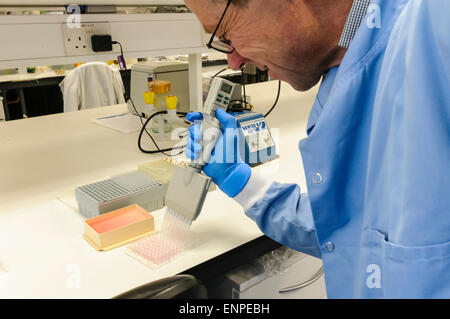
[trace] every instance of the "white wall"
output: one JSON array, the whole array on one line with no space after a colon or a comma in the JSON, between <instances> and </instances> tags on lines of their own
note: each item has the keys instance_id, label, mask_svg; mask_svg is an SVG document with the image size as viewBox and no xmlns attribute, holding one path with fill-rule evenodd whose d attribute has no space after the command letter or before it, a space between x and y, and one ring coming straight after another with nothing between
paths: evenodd
<instances>
[{"instance_id":1,"label":"white wall","mask_svg":"<svg viewBox=\"0 0 450 319\"><path fill-rule=\"evenodd\" d=\"M207 51L204 31L194 14L162 14L101 14L83 15L80 23L108 23L113 40L121 42L124 49L126 58L133 58L198 53ZM81 56L71 56L66 54L62 27L66 22L67 16L0 16L0 39L2 39L2 47L0 51L0 69L3 69L34 65L46 65L65 64L94 61L103 61L115 59L119 51L118 46L114 48L114 53L100 53Z\"/></svg>"}]
</instances>

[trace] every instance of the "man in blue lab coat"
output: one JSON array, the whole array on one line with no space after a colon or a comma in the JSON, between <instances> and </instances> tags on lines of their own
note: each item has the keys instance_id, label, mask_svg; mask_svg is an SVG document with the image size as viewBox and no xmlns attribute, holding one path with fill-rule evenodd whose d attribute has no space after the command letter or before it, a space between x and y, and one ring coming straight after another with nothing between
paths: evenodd
<instances>
[{"instance_id":1,"label":"man in blue lab coat","mask_svg":"<svg viewBox=\"0 0 450 319\"><path fill-rule=\"evenodd\" d=\"M271 77L286 81L299 90L308 90L322 78L322 83L310 116L307 131L308 137L299 143L308 185L308 193L302 193L298 185L282 184L260 177L237 157L235 163L221 163L217 158L203 169L223 191L242 205L247 215L254 220L265 234L289 247L323 259L328 298L450 298L450 1L444 0L289 0L267 1L185 0L186 4L197 16L207 31L214 32L217 40L209 44L211 48L227 53L230 66L237 69L249 61L268 71ZM194 158L200 153L199 135L193 124L186 156ZM224 129L233 127L234 123L225 112L218 111L217 115ZM200 113L193 113L188 116L192 120L202 119ZM230 144L223 137L218 143Z\"/></svg>"}]
</instances>

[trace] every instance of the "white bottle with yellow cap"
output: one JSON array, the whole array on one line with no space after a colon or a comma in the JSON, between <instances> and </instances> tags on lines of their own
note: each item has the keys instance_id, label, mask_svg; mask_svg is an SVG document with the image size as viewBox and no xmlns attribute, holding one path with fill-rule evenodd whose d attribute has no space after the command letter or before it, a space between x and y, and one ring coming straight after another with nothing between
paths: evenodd
<instances>
[{"instance_id":1,"label":"white bottle with yellow cap","mask_svg":"<svg viewBox=\"0 0 450 319\"><path fill-rule=\"evenodd\" d=\"M184 120L177 116L177 110L178 100L177 96L172 96L170 95L166 97L166 103L167 109L168 119L172 125L172 129L177 126L180 125L184 124Z\"/></svg>"},{"instance_id":2,"label":"white bottle with yellow cap","mask_svg":"<svg viewBox=\"0 0 450 319\"><path fill-rule=\"evenodd\" d=\"M159 112L167 110L166 103L166 97L170 94L171 86L169 81L160 80L156 80L152 82L152 88L154 95L154 112ZM153 133L157 134L157 139L162 140L167 140L168 134L172 131L171 125L167 119L167 114L161 114L156 116L155 116L150 125Z\"/></svg>"},{"instance_id":3,"label":"white bottle with yellow cap","mask_svg":"<svg viewBox=\"0 0 450 319\"><path fill-rule=\"evenodd\" d=\"M145 117L148 117L153 111L154 113L154 104L155 96L154 92L150 91L146 91L143 95L145 104L142 107L142 113L144 114L138 114Z\"/></svg>"}]
</instances>

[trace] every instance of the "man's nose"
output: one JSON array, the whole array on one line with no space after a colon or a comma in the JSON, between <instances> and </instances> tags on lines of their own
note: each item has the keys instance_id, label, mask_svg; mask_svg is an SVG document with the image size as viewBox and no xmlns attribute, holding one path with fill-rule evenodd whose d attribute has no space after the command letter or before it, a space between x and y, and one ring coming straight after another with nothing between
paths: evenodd
<instances>
[{"instance_id":1,"label":"man's nose","mask_svg":"<svg viewBox=\"0 0 450 319\"><path fill-rule=\"evenodd\" d=\"M236 51L228 55L228 63L232 70L238 70L242 69L249 60L245 58L240 55Z\"/></svg>"}]
</instances>

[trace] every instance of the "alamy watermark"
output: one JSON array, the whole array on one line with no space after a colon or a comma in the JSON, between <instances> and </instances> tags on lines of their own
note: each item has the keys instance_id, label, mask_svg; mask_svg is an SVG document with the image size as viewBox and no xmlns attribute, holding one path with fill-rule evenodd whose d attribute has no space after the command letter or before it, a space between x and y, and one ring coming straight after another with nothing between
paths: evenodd
<instances>
[{"instance_id":1,"label":"alamy watermark","mask_svg":"<svg viewBox=\"0 0 450 319\"><path fill-rule=\"evenodd\" d=\"M66 271L68 274L68 276L66 280L66 284L68 288L73 289L80 289L81 287L81 269L79 265L74 264L70 264L67 268Z\"/></svg>"},{"instance_id":2,"label":"alamy watermark","mask_svg":"<svg viewBox=\"0 0 450 319\"><path fill-rule=\"evenodd\" d=\"M213 155L203 154L197 151L199 157L194 160L200 160L200 155L203 162L214 164L233 164L238 162L245 162L251 165L260 163L261 159L266 158L275 158L273 152L280 154L280 130L276 128L267 129L251 131L247 130L250 135L244 136L239 128L227 128L222 131L222 138L215 144ZM183 129L172 131L171 140L178 140L171 154L173 156L178 155L182 147L186 145L186 140L179 141L179 136ZM279 160L266 162L263 168L260 173L266 175L276 174L279 169ZM217 132L215 129L206 129L202 134L203 142L197 141L198 145L208 143ZM191 153L194 146L188 145L191 149ZM199 129L200 125L196 125L196 129ZM188 135L188 139L192 138Z\"/></svg>"},{"instance_id":3,"label":"alamy watermark","mask_svg":"<svg viewBox=\"0 0 450 319\"><path fill-rule=\"evenodd\" d=\"M370 4L367 10L366 23L367 27L371 29L375 28L379 29L382 27L381 14L381 9L379 5L377 4Z\"/></svg>"},{"instance_id":4,"label":"alamy watermark","mask_svg":"<svg viewBox=\"0 0 450 319\"><path fill-rule=\"evenodd\" d=\"M380 289L381 287L381 268L379 265L375 264L371 264L367 266L366 271L369 275L368 275L366 280L366 284L369 289Z\"/></svg>"},{"instance_id":5,"label":"alamy watermark","mask_svg":"<svg viewBox=\"0 0 450 319\"><path fill-rule=\"evenodd\" d=\"M67 6L67 10L65 11L69 14L68 15L66 22L68 28L73 29L77 28L81 28L81 10L80 6L75 4L72 4Z\"/></svg>"}]
</instances>

